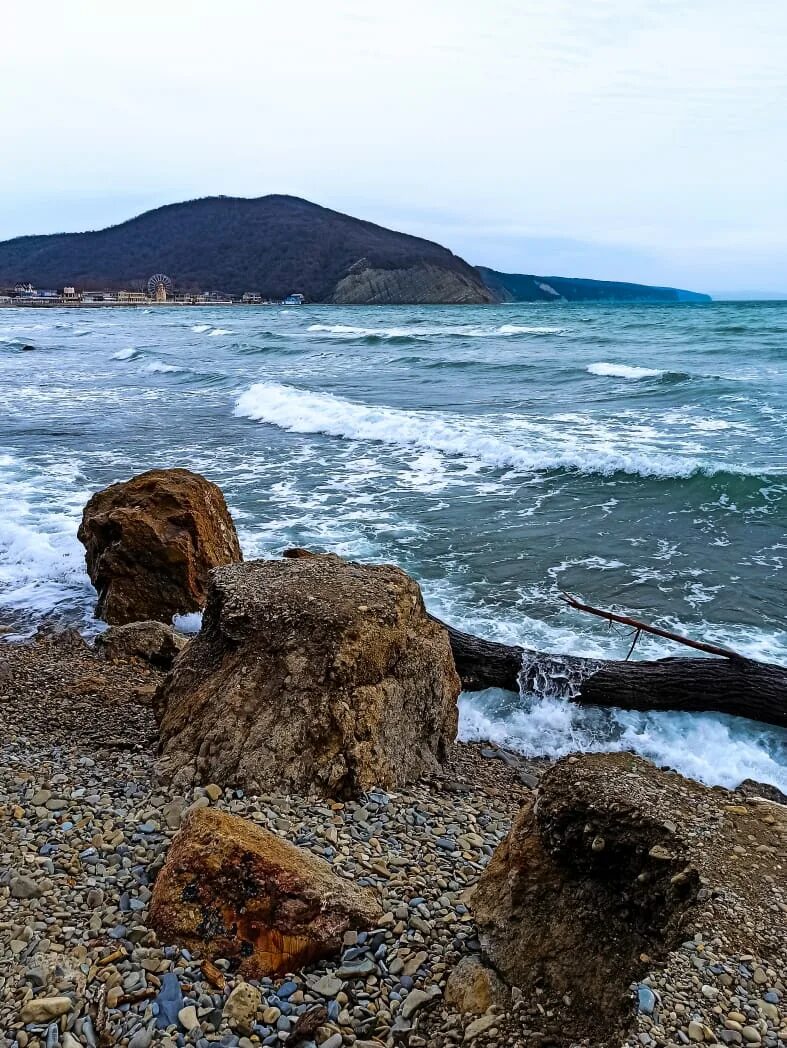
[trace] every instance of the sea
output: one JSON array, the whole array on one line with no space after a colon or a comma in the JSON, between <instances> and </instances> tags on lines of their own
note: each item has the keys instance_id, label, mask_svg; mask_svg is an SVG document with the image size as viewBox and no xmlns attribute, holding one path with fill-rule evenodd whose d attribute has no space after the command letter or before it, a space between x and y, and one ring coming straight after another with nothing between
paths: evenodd
<instances>
[{"instance_id":1,"label":"sea","mask_svg":"<svg viewBox=\"0 0 787 1048\"><path fill-rule=\"evenodd\" d=\"M42 625L74 625L90 635L101 629L76 532L84 504L94 490L152 467L184 466L204 474L224 489L247 558L276 556L293 544L365 561L398 563L420 581L429 610L463 630L549 652L624 658L631 644L630 632L567 608L562 590L697 639L726 645L754 658L787 665L787 624L784 611L787 508L787 303L715 303L662 305L527 304L491 307L249 307L118 309L0 309L0 621L11 627L6 643L29 636ZM787 789L787 732L724 715L585 710L549 693L480 692L460 698L460 736L550 757L582 750L631 750L709 784L733 786L748 777ZM631 658L652 658L677 652L671 642L643 635ZM197 630L198 615L179 624Z\"/></svg>"}]
</instances>

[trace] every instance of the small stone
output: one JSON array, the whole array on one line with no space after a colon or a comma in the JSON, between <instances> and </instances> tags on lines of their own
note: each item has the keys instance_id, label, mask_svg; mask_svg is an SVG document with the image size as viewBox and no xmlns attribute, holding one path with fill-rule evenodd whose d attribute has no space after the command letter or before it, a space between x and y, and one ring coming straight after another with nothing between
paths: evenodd
<instances>
[{"instance_id":1,"label":"small stone","mask_svg":"<svg viewBox=\"0 0 787 1048\"><path fill-rule=\"evenodd\" d=\"M488 1031L493 1027L497 1025L499 1021L499 1017L494 1014L485 1014L471 1022L465 1029L464 1038L465 1041L471 1041L481 1034Z\"/></svg>"},{"instance_id":2,"label":"small stone","mask_svg":"<svg viewBox=\"0 0 787 1048\"><path fill-rule=\"evenodd\" d=\"M72 1002L70 998L65 996L48 997L34 998L26 1002L21 1011L20 1018L23 1023L41 1023L50 1021L68 1013L72 1007Z\"/></svg>"},{"instance_id":3,"label":"small stone","mask_svg":"<svg viewBox=\"0 0 787 1048\"><path fill-rule=\"evenodd\" d=\"M406 1020L410 1019L413 1014L424 1005L441 994L439 987L433 985L427 991L416 989L409 992L402 1006L399 1014Z\"/></svg>"},{"instance_id":4,"label":"small stone","mask_svg":"<svg viewBox=\"0 0 787 1048\"><path fill-rule=\"evenodd\" d=\"M649 1015L653 1013L656 1005L656 997L652 990L647 986L640 983L637 989L638 1001L638 1008L641 1013Z\"/></svg>"},{"instance_id":5,"label":"small stone","mask_svg":"<svg viewBox=\"0 0 787 1048\"><path fill-rule=\"evenodd\" d=\"M214 802L220 799L223 793L222 789L219 785L212 783L204 787L205 794Z\"/></svg>"},{"instance_id":6,"label":"small stone","mask_svg":"<svg viewBox=\"0 0 787 1048\"><path fill-rule=\"evenodd\" d=\"M231 1029L242 1034L250 1035L253 1031L253 1025L261 1006L261 992L249 983L241 982L231 992L224 1006L223 1016Z\"/></svg>"},{"instance_id":7,"label":"small stone","mask_svg":"<svg viewBox=\"0 0 787 1048\"><path fill-rule=\"evenodd\" d=\"M31 878L23 875L18 875L12 879L10 884L11 896L16 899L27 899L40 897L43 892L39 884Z\"/></svg>"},{"instance_id":8,"label":"small stone","mask_svg":"<svg viewBox=\"0 0 787 1048\"><path fill-rule=\"evenodd\" d=\"M325 997L334 997L341 991L343 984L342 980L331 976L326 975L308 984L311 990Z\"/></svg>"},{"instance_id":9,"label":"small stone","mask_svg":"<svg viewBox=\"0 0 787 1048\"><path fill-rule=\"evenodd\" d=\"M178 1013L184 1005L183 997L178 978L174 972L168 972L163 977L160 991L155 1000L159 1010L156 1020L156 1024L159 1030L178 1023Z\"/></svg>"},{"instance_id":10,"label":"small stone","mask_svg":"<svg viewBox=\"0 0 787 1048\"><path fill-rule=\"evenodd\" d=\"M143 1027L136 1032L129 1041L128 1048L150 1048L153 1038L153 1031Z\"/></svg>"},{"instance_id":11,"label":"small stone","mask_svg":"<svg viewBox=\"0 0 787 1048\"><path fill-rule=\"evenodd\" d=\"M178 1020L183 1027L187 1032L199 1027L200 1025L197 1015L196 1009L192 1004L179 1010L178 1015Z\"/></svg>"},{"instance_id":12,"label":"small stone","mask_svg":"<svg viewBox=\"0 0 787 1048\"><path fill-rule=\"evenodd\" d=\"M743 1027L741 1032L744 1040L748 1043L753 1044L759 1044L761 1040L760 1032L756 1028L747 1025Z\"/></svg>"},{"instance_id":13,"label":"small stone","mask_svg":"<svg viewBox=\"0 0 787 1048\"><path fill-rule=\"evenodd\" d=\"M674 857L670 851L662 845L657 844L652 847L648 853L650 857L659 861L665 861L672 860Z\"/></svg>"},{"instance_id":14,"label":"small stone","mask_svg":"<svg viewBox=\"0 0 787 1048\"><path fill-rule=\"evenodd\" d=\"M355 979L364 978L376 972L376 966L370 958L365 957L357 962L352 962L342 965L336 972L337 977L343 979Z\"/></svg>"}]
</instances>

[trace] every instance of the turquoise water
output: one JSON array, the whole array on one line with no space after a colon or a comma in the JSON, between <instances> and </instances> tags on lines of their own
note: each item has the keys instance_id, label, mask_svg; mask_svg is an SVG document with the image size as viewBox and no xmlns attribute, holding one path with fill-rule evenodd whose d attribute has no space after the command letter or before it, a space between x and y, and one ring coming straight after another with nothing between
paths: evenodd
<instances>
[{"instance_id":1,"label":"turquoise water","mask_svg":"<svg viewBox=\"0 0 787 1048\"><path fill-rule=\"evenodd\" d=\"M421 581L430 608L461 627L548 650L597 655L626 653L629 639L561 605L560 589L769 661L787 662L787 632L783 602L787 479L787 304L718 304L691 306L517 306L469 308L247 308L69 311L0 309L0 614L24 634L49 615L90 629L93 596L75 534L81 508L94 489L152 466L183 465L203 472L222 486L236 518L246 556L272 555L293 544L402 565ZM482 695L463 699L463 731L467 737L492 737L528 752L564 752L574 747L630 745L706 780L731 784L748 774L787 785L785 735L718 717L587 713L549 697ZM640 642L638 657L667 653L670 646L651 638Z\"/></svg>"}]
</instances>

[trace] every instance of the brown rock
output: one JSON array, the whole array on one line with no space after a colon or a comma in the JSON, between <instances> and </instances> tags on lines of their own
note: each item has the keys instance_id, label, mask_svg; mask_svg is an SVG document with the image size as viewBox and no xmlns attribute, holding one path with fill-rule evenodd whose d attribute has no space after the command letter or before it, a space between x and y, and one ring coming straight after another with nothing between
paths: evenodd
<instances>
[{"instance_id":1,"label":"brown rock","mask_svg":"<svg viewBox=\"0 0 787 1048\"><path fill-rule=\"evenodd\" d=\"M659 985L678 985L685 976L685 956L679 946L699 928L711 926L729 951L766 958L782 956L783 936L772 920L773 891L783 891L787 873L767 860L758 870L754 854L745 863L729 862L730 839L751 835L771 847L781 827L765 825L747 806L731 805L736 796L720 788L710 789L627 753L607 753L565 757L543 776L537 795L523 807L469 897L484 955L506 982L522 989L527 999L537 989L541 1002L568 1038L607 1045L635 1018L631 987L659 965Z\"/></svg>"},{"instance_id":2,"label":"brown rock","mask_svg":"<svg viewBox=\"0 0 787 1048\"><path fill-rule=\"evenodd\" d=\"M197 782L241 786L246 789L336 795L361 791L376 785L392 788L437 772L456 736L459 684L446 631L427 617L418 585L398 567L355 564L331 555L250 563L218 569L212 577L202 629L180 658L156 697L155 708L160 730L160 772L180 789Z\"/></svg>"},{"instance_id":3,"label":"brown rock","mask_svg":"<svg viewBox=\"0 0 787 1048\"><path fill-rule=\"evenodd\" d=\"M594 1020L601 1014L609 1027L625 1010L629 986L639 973L641 953L656 956L677 937L681 919L699 887L696 870L685 885L673 886L669 879L688 864L686 843L664 826L675 799L668 796L669 777L636 758L620 754L602 754L561 761L544 776L536 799L523 806L506 839L497 849L471 896L471 908L478 925L483 952L506 981L523 989L526 995L539 985L558 1008L564 996L572 1002L560 1015L566 1032L579 1039L591 1036ZM644 766L663 779L653 797L644 797L637 789L645 780L638 767ZM654 848L674 856L668 862L652 855Z\"/></svg>"},{"instance_id":4,"label":"brown rock","mask_svg":"<svg viewBox=\"0 0 787 1048\"><path fill-rule=\"evenodd\" d=\"M743 794L746 798L761 798L782 805L787 805L787 795L772 784L762 783L750 778L747 778L741 782L737 788L736 792Z\"/></svg>"},{"instance_id":5,"label":"brown rock","mask_svg":"<svg viewBox=\"0 0 787 1048\"><path fill-rule=\"evenodd\" d=\"M236 961L240 974L254 978L296 970L306 963L339 952L345 931L374 927L383 911L372 892L335 875L328 863L248 821L211 808L199 808L188 814L168 853L166 861L154 884L149 920L161 940L179 944L211 958L222 957Z\"/></svg>"},{"instance_id":6,"label":"brown rock","mask_svg":"<svg viewBox=\"0 0 787 1048\"><path fill-rule=\"evenodd\" d=\"M462 1014L482 1015L493 1005L505 1005L508 997L507 988L498 975L475 955L470 955L462 958L451 972L447 981L444 1000L446 1004Z\"/></svg>"},{"instance_id":7,"label":"brown rock","mask_svg":"<svg viewBox=\"0 0 787 1048\"><path fill-rule=\"evenodd\" d=\"M188 638L161 622L150 620L111 627L96 638L95 645L107 658L114 660L137 658L160 670L170 670L178 653L188 644Z\"/></svg>"},{"instance_id":8,"label":"brown rock","mask_svg":"<svg viewBox=\"0 0 787 1048\"><path fill-rule=\"evenodd\" d=\"M200 475L180 468L148 471L122 483L116 483L92 496L85 508L77 536L86 548L87 571L98 593L96 615L115 625L152 619L169 623L174 615L202 608L210 569L242 559L236 532L220 489Z\"/></svg>"}]
</instances>

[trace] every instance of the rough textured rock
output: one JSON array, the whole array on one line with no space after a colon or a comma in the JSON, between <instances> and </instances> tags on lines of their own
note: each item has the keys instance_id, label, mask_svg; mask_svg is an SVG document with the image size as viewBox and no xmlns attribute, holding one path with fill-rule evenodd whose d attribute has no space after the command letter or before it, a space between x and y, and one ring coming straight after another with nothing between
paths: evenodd
<instances>
[{"instance_id":1,"label":"rough textured rock","mask_svg":"<svg viewBox=\"0 0 787 1048\"><path fill-rule=\"evenodd\" d=\"M204 603L209 571L217 566L239 561L242 557L235 528L220 489L200 475L182 468L147 471L125 482L116 483L92 496L85 508L77 536L86 548L87 571L98 593L96 615L115 625L152 619L169 623L174 615L199 610Z\"/></svg>"},{"instance_id":2,"label":"rough textured rock","mask_svg":"<svg viewBox=\"0 0 787 1048\"><path fill-rule=\"evenodd\" d=\"M747 798L761 798L782 805L787 805L787 795L777 787L771 784L759 782L748 777L738 785L736 791Z\"/></svg>"},{"instance_id":3,"label":"rough textured rock","mask_svg":"<svg viewBox=\"0 0 787 1048\"><path fill-rule=\"evenodd\" d=\"M376 268L368 259L361 259L351 267L347 275L337 283L330 300L342 304L467 304L490 303L496 301L495 294L478 279L478 274L469 267L446 268L438 264L422 261L405 268Z\"/></svg>"},{"instance_id":4,"label":"rough textured rock","mask_svg":"<svg viewBox=\"0 0 787 1048\"><path fill-rule=\"evenodd\" d=\"M445 993L445 1004L462 1014L481 1015L494 1005L505 1006L508 996L507 988L495 971L483 963L477 956L471 955L461 959L451 972L447 981Z\"/></svg>"},{"instance_id":5,"label":"rough textured rock","mask_svg":"<svg viewBox=\"0 0 787 1048\"><path fill-rule=\"evenodd\" d=\"M155 883L148 921L163 941L174 942L211 958L230 958L243 976L256 977L295 970L310 961L338 953L345 931L374 927L383 913L374 893L336 875L327 862L244 819L210 808L199 808L187 815Z\"/></svg>"},{"instance_id":6,"label":"rough textured rock","mask_svg":"<svg viewBox=\"0 0 787 1048\"><path fill-rule=\"evenodd\" d=\"M153 703L160 729L160 772L180 789L195 782L324 795L353 794L373 786L394 787L437 772L456 736L459 684L446 632L427 617L418 585L398 567L352 564L332 555L252 563L221 568L213 574L201 631L181 656Z\"/></svg>"},{"instance_id":7,"label":"rough textured rock","mask_svg":"<svg viewBox=\"0 0 787 1048\"><path fill-rule=\"evenodd\" d=\"M253 1032L253 1025L262 1007L262 1000L260 990L246 982L241 982L230 992L223 1009L223 1017L231 1029L247 1036Z\"/></svg>"},{"instance_id":8,"label":"rough textured rock","mask_svg":"<svg viewBox=\"0 0 787 1048\"><path fill-rule=\"evenodd\" d=\"M111 627L96 638L95 645L109 660L136 658L148 663L156 669L165 670L171 669L174 660L188 643L188 638L161 622L150 620Z\"/></svg>"},{"instance_id":9,"label":"rough textured rock","mask_svg":"<svg viewBox=\"0 0 787 1048\"><path fill-rule=\"evenodd\" d=\"M534 802L526 803L471 894L470 903L485 956L506 980L529 994L538 988L544 1007L553 1009L565 1035L605 1045L635 1019L631 986L658 962L663 971L662 984L679 985L685 980L685 957L677 948L701 929L709 929L728 954L747 957L749 967L783 956L785 929L779 903L787 878L785 870L772 864L779 847L777 806L762 804L742 805L734 793L705 787L631 755L607 753L566 758L545 774Z\"/></svg>"}]
</instances>

